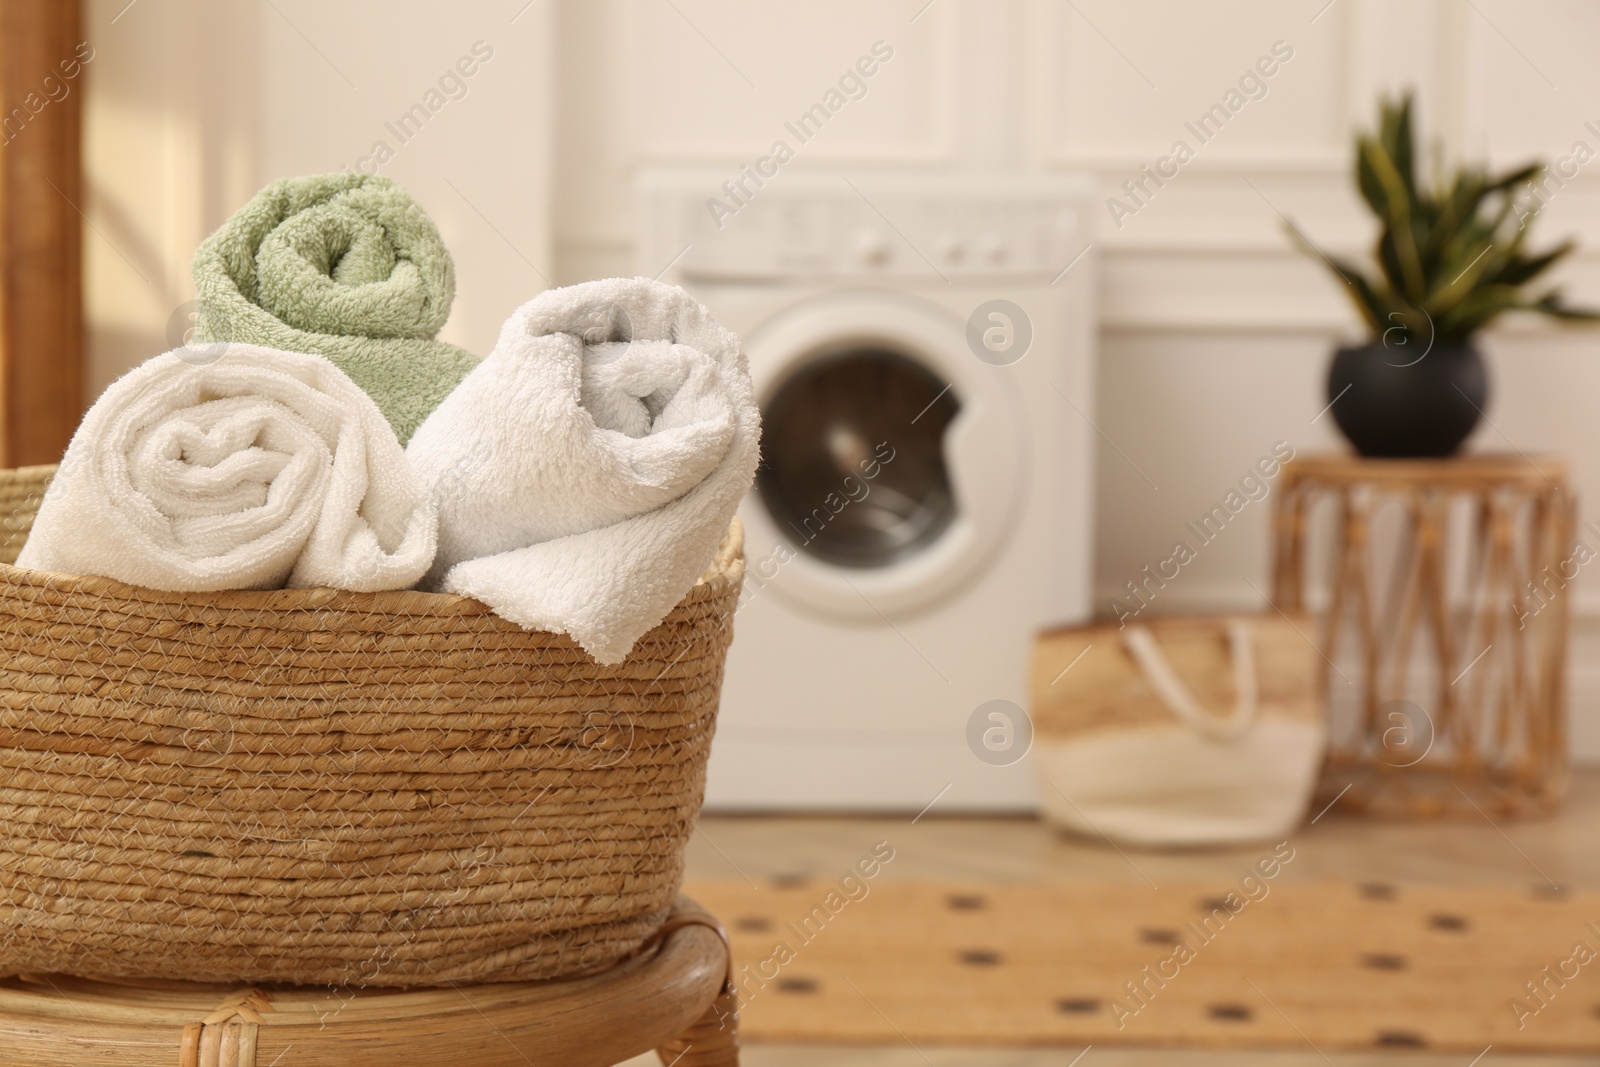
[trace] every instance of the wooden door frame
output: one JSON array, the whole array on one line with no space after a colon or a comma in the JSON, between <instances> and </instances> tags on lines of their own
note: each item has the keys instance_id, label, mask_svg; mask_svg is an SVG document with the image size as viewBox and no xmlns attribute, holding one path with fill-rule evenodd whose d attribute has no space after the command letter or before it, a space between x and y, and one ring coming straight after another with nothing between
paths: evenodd
<instances>
[{"instance_id":1,"label":"wooden door frame","mask_svg":"<svg viewBox=\"0 0 1600 1067\"><path fill-rule=\"evenodd\" d=\"M82 283L82 181L81 141L84 59L93 52L84 37L80 0L0 0L0 466L10 467L58 461L82 415L85 355Z\"/></svg>"}]
</instances>

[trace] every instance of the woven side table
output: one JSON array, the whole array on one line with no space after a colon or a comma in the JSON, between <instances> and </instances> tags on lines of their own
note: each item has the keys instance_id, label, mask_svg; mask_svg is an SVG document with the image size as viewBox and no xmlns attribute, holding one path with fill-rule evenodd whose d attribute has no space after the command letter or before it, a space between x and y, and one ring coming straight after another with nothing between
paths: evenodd
<instances>
[{"instance_id":1,"label":"woven side table","mask_svg":"<svg viewBox=\"0 0 1600 1067\"><path fill-rule=\"evenodd\" d=\"M1420 816L1445 814L1522 815L1547 811L1559 803L1568 783L1565 670L1571 585L1591 553L1574 540L1574 500L1564 463L1550 458L1488 455L1446 460L1370 460L1343 455L1298 458L1283 468L1275 517L1274 602L1286 612L1309 611L1319 624L1312 638L1322 655L1320 685L1327 698L1331 745L1317 801L1378 814Z\"/></svg>"}]
</instances>

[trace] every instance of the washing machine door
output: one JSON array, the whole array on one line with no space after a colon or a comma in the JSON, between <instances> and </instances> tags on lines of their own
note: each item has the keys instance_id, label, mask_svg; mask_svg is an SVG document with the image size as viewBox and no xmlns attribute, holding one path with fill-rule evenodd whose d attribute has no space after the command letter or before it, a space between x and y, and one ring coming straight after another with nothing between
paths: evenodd
<instances>
[{"instance_id":1,"label":"washing machine door","mask_svg":"<svg viewBox=\"0 0 1600 1067\"><path fill-rule=\"evenodd\" d=\"M753 582L818 614L874 620L916 614L936 604L982 572L1013 529L1029 472L1028 426L1023 401L1003 369L980 362L967 346L964 323L934 305L900 293L859 290L815 298L775 315L745 339L763 413L763 458L755 489L744 507Z\"/></svg>"}]
</instances>

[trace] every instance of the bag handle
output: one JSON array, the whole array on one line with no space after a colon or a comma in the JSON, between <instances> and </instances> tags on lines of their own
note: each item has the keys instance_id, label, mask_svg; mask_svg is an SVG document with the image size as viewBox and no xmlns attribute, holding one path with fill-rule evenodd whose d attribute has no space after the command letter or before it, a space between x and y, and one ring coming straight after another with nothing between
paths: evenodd
<instances>
[{"instance_id":1,"label":"bag handle","mask_svg":"<svg viewBox=\"0 0 1600 1067\"><path fill-rule=\"evenodd\" d=\"M1231 740L1242 736L1254 723L1258 710L1256 676L1251 628L1245 621L1234 619L1224 623L1235 675L1236 703L1231 715L1226 718L1214 716L1204 709L1178 677L1149 629L1139 625L1129 626L1122 633L1124 643L1163 703L1172 714L1188 723L1207 737L1217 740Z\"/></svg>"}]
</instances>

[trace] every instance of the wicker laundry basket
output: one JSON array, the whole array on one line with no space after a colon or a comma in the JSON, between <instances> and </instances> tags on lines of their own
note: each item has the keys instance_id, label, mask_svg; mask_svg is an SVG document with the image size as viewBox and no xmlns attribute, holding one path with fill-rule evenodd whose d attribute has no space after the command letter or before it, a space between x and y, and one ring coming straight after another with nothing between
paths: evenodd
<instances>
[{"instance_id":1,"label":"wicker laundry basket","mask_svg":"<svg viewBox=\"0 0 1600 1067\"><path fill-rule=\"evenodd\" d=\"M152 591L101 578L61 576L12 567L21 536L4 544L0 576L0 974L63 972L95 977L411 986L543 978L599 971L637 949L664 919L680 886L684 848L699 806L743 564L737 522L702 580L620 666L598 666L567 637L521 630L470 598L412 592L359 594L320 589L195 594ZM11 509L5 531L25 530L53 467L0 472L0 504Z\"/></svg>"}]
</instances>

